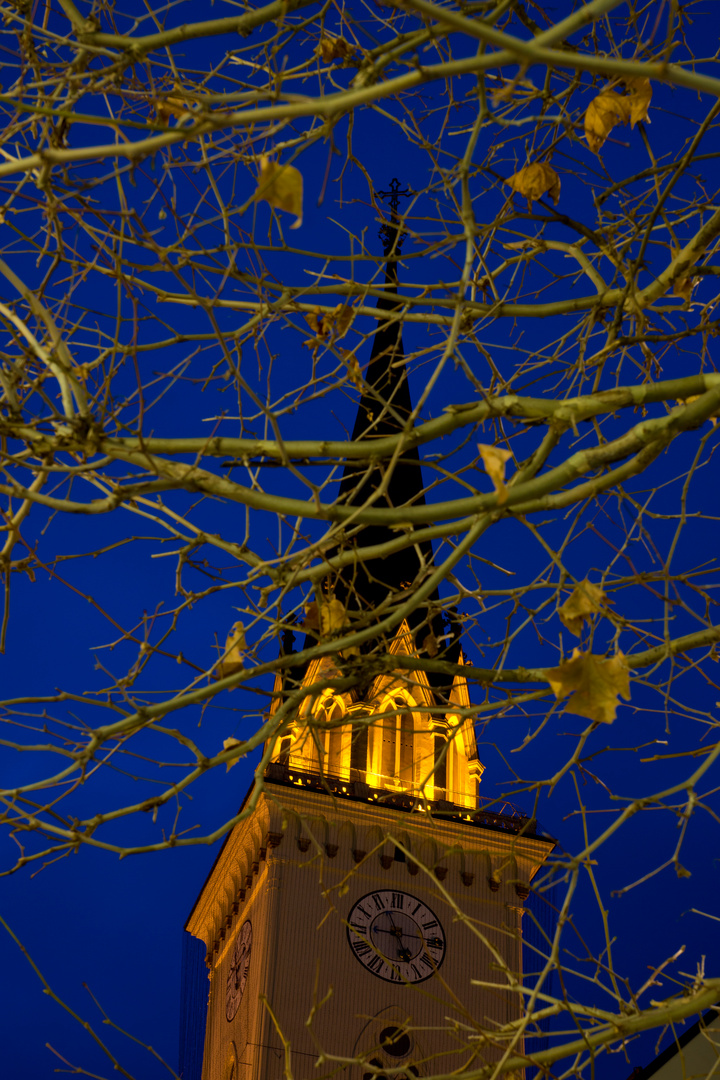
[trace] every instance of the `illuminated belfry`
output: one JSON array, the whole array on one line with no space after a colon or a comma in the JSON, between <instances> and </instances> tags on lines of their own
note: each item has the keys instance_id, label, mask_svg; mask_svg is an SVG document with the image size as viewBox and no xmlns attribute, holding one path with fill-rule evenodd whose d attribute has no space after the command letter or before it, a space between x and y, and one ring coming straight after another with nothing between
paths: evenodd
<instances>
[{"instance_id":1,"label":"illuminated belfry","mask_svg":"<svg viewBox=\"0 0 720 1080\"><path fill-rule=\"evenodd\" d=\"M436 657L463 668L458 619L443 615L436 591L384 635L375 634L352 659L360 681L345 693L326 684L346 674L344 658L330 655L303 665L299 655L321 637L323 611L317 611L317 626L285 630L283 637L283 675L276 680L272 714L292 696L298 707L284 719L260 791L254 786L245 798L252 810L228 834L185 927L201 946L204 963L186 946L180 1066L181 1080L330 1080L385 1080L384 1069L396 1080L415 1080L434 1073L460 1073L497 1062L513 1038L522 1000L522 913L530 882L554 846L529 819L508 805L480 805L477 788L481 775L466 679L417 670L412 663L374 667L373 657ZM389 553L386 545L398 535L385 527L365 525L347 533L336 551L384 545L381 557L352 562L324 578L321 609L340 611L350 626L373 625L373 619L413 597L435 569L429 543ZM390 223L384 231L387 282L377 305L379 320L353 434L354 440L399 433L412 415L397 299L398 184L392 181ZM387 478L380 467L346 466L339 497L355 508L376 496L378 505L405 506L424 502L419 455L410 447ZM489 1035L478 1036L467 1018L475 1016Z\"/></svg>"},{"instance_id":2,"label":"illuminated belfry","mask_svg":"<svg viewBox=\"0 0 720 1080\"><path fill-rule=\"evenodd\" d=\"M460 807L477 808L477 788L483 769L478 757L466 679L398 668L394 674L383 674L343 695L327 690L307 696L294 725L275 748L273 777L281 778L280 766L302 783L301 773L319 775L331 785L338 781ZM403 346L396 255L403 240L397 228L399 185L394 179L390 190L391 219L381 230L387 258L384 294L378 301L379 322L352 435L354 441L400 434L408 423L412 410ZM406 600L434 569L432 546L427 542L414 546L350 565L324 581L326 601L339 600L352 616L371 615L389 600ZM347 464L340 487L341 501L359 508L377 492L382 480L387 480L383 495L374 506L396 507L424 505L423 478L416 446L406 449L387 479L381 469ZM393 637L381 643L390 655L425 656L462 664L458 623L454 610L447 615L433 614L441 607L436 589L428 602L402 621ZM330 657L310 663L304 671L290 669L284 684L277 678L274 708L278 707L282 691L305 685L310 690L322 680L343 675L338 662ZM364 525L356 537L358 547L378 547L396 540L398 534L386 525ZM284 650L292 653L296 635L285 633ZM307 634L303 647L315 645L318 635ZM363 648L370 654L379 644L374 638Z\"/></svg>"}]
</instances>

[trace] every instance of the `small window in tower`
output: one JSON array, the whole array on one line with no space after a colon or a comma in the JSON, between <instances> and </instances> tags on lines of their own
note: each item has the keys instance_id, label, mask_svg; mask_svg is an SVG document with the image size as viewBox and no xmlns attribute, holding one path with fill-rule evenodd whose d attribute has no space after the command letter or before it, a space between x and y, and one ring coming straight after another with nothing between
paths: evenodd
<instances>
[{"instance_id":1,"label":"small window in tower","mask_svg":"<svg viewBox=\"0 0 720 1080\"><path fill-rule=\"evenodd\" d=\"M381 773L387 777L395 777L395 759L396 729L397 719L395 715L391 714L384 717L381 722L382 729Z\"/></svg>"},{"instance_id":2,"label":"small window in tower","mask_svg":"<svg viewBox=\"0 0 720 1080\"><path fill-rule=\"evenodd\" d=\"M408 709L406 704L402 703L406 711L402 712L399 717L400 735L400 740L398 770L398 775L404 787L411 787L413 780L413 714Z\"/></svg>"},{"instance_id":3,"label":"small window in tower","mask_svg":"<svg viewBox=\"0 0 720 1080\"><path fill-rule=\"evenodd\" d=\"M342 776L343 772L342 748L343 744L343 728L340 722L345 714L341 702L335 697L327 696L318 712L318 718L322 724L327 726L324 736L319 739L324 752L322 765L323 771L332 776Z\"/></svg>"},{"instance_id":4,"label":"small window in tower","mask_svg":"<svg viewBox=\"0 0 720 1080\"><path fill-rule=\"evenodd\" d=\"M435 758L434 781L434 795L435 799L446 798L447 776L447 744L445 738L437 733L434 737Z\"/></svg>"},{"instance_id":5,"label":"small window in tower","mask_svg":"<svg viewBox=\"0 0 720 1080\"><path fill-rule=\"evenodd\" d=\"M351 780L366 781L368 750L368 726L364 724L361 726L353 726L351 734Z\"/></svg>"},{"instance_id":6,"label":"small window in tower","mask_svg":"<svg viewBox=\"0 0 720 1080\"><path fill-rule=\"evenodd\" d=\"M345 730L343 720L345 711L341 700L328 691L315 709L315 743L320 753L320 773L348 780L348 761L343 759L343 749L345 738Z\"/></svg>"},{"instance_id":7,"label":"small window in tower","mask_svg":"<svg viewBox=\"0 0 720 1080\"><path fill-rule=\"evenodd\" d=\"M290 749L292 740L290 736L285 736L281 739L280 746L280 751L277 759L279 764L285 766L289 765Z\"/></svg>"},{"instance_id":8,"label":"small window in tower","mask_svg":"<svg viewBox=\"0 0 720 1080\"><path fill-rule=\"evenodd\" d=\"M414 721L413 702L400 695L383 699L380 712L386 714L379 719L375 732L376 746L379 750L380 773L392 787L400 786L404 790L411 790L413 786L414 772Z\"/></svg>"}]
</instances>

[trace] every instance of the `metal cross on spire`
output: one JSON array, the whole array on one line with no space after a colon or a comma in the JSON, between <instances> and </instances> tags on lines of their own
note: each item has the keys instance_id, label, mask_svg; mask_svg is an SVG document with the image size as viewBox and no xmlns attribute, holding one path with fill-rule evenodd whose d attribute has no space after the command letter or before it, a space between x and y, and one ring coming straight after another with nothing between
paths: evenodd
<instances>
[{"instance_id":1,"label":"metal cross on spire","mask_svg":"<svg viewBox=\"0 0 720 1080\"><path fill-rule=\"evenodd\" d=\"M390 223L383 223L378 234L383 244L384 254L387 258L394 251L395 256L399 255L402 244L407 234L399 231L399 198L404 197L410 197L415 193L409 188L401 191L400 182L396 177L390 181L390 191L378 191L374 193L375 197L381 199L388 198L390 205Z\"/></svg>"}]
</instances>

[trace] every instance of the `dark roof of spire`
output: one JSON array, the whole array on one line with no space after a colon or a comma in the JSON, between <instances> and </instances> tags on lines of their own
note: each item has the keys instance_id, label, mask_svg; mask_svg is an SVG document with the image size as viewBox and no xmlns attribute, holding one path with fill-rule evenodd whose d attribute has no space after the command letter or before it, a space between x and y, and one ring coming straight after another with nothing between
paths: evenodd
<instances>
[{"instance_id":1,"label":"dark roof of spire","mask_svg":"<svg viewBox=\"0 0 720 1080\"><path fill-rule=\"evenodd\" d=\"M398 434L406 427L412 408L403 348L401 319L392 317L402 308L400 299L381 297L376 305L379 313L388 312L387 320L380 317L365 378L365 388L359 405L352 436L353 440L374 438ZM431 567L433 558L432 547L427 541L420 545L422 556L412 547L345 569L337 582L336 591L349 609L373 609L386 599L388 592L394 593L418 584L424 566ZM423 481L417 447L406 448L390 474L386 490L372 503L377 507L398 507L424 504ZM346 465L340 487L340 501L359 507L372 498L385 478L388 461L383 461L379 467L369 468L366 462ZM397 538L397 532L384 525L365 525L352 541L362 547L378 545ZM397 294L397 263L389 260L386 271L385 293Z\"/></svg>"},{"instance_id":2,"label":"dark roof of spire","mask_svg":"<svg viewBox=\"0 0 720 1080\"><path fill-rule=\"evenodd\" d=\"M396 258L389 257L386 267L385 295L377 301L378 323L352 436L353 440L397 434L404 429L412 412L412 406L402 339L402 320L394 316L403 308L397 294L398 280ZM382 557L350 565L326 579L326 589L339 597L349 611L370 613L391 594L408 593L425 579L433 568L432 544L427 540L416 547L409 547ZM409 621L418 653L427 653L424 644L431 629L441 658L457 663L460 652L460 627L454 610L441 614L438 594L435 590L428 601L412 613ZM397 507L425 504L419 450L414 446L406 449L394 466L385 490L372 505ZM375 466L366 463L347 463L340 485L339 500L359 508L375 493L384 478L388 462L384 461ZM344 549L351 543L361 548L382 544L397 538L398 532L385 525L365 525L354 529L350 523ZM429 682L438 698L447 698L452 681L447 675L428 673ZM282 651L286 654L294 653L295 633L284 631ZM305 672L293 667L286 674L286 685L297 685ZM305 647L315 644L316 635L307 635ZM370 639L362 651L371 651L375 643Z\"/></svg>"}]
</instances>

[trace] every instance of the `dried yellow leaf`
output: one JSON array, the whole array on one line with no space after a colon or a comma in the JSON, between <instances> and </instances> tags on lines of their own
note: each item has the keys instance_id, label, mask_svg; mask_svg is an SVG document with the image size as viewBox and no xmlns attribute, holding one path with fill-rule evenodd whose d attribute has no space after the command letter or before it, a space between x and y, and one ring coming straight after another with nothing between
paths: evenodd
<instances>
[{"instance_id":1,"label":"dried yellow leaf","mask_svg":"<svg viewBox=\"0 0 720 1080\"><path fill-rule=\"evenodd\" d=\"M240 741L232 737L223 740L223 750L225 751L234 747L241 745ZM239 756L234 758L226 763L226 771L229 772L232 767L237 764L240 759Z\"/></svg>"},{"instance_id":2,"label":"dried yellow leaf","mask_svg":"<svg viewBox=\"0 0 720 1080\"><path fill-rule=\"evenodd\" d=\"M305 313L303 317L310 328L314 335L321 339L325 337L327 333L327 328L325 320L325 315L316 308L314 312Z\"/></svg>"},{"instance_id":3,"label":"dried yellow leaf","mask_svg":"<svg viewBox=\"0 0 720 1080\"><path fill-rule=\"evenodd\" d=\"M548 192L555 204L559 199L561 184L559 176L551 166L544 162L533 162L509 178L506 182L512 190L526 197L529 202L539 199Z\"/></svg>"},{"instance_id":4,"label":"dried yellow leaf","mask_svg":"<svg viewBox=\"0 0 720 1080\"><path fill-rule=\"evenodd\" d=\"M627 92L624 96L607 89L601 92L589 105L585 115L585 133L589 148L597 154L615 125L630 123L632 129L639 121L648 120L648 108L653 95L650 80L643 78L628 78L624 81Z\"/></svg>"},{"instance_id":5,"label":"dried yellow leaf","mask_svg":"<svg viewBox=\"0 0 720 1080\"><path fill-rule=\"evenodd\" d=\"M153 104L157 115L160 120L167 123L172 116L178 117L186 117L198 107L198 103L194 100L183 96L187 91L182 84L175 82L173 88L174 94L154 99Z\"/></svg>"},{"instance_id":6,"label":"dried yellow leaf","mask_svg":"<svg viewBox=\"0 0 720 1080\"><path fill-rule=\"evenodd\" d=\"M622 653L606 659L587 653L582 653L576 648L571 659L558 667L547 671L546 676L557 699L572 695L564 708L564 712L581 716L597 722L612 723L616 716L619 696L626 700L630 699L629 671Z\"/></svg>"},{"instance_id":7,"label":"dried yellow leaf","mask_svg":"<svg viewBox=\"0 0 720 1080\"><path fill-rule=\"evenodd\" d=\"M346 59L354 54L354 47L342 37L336 37L324 34L315 50L316 55L320 56L324 62L329 63L337 59Z\"/></svg>"},{"instance_id":8,"label":"dried yellow leaf","mask_svg":"<svg viewBox=\"0 0 720 1080\"><path fill-rule=\"evenodd\" d=\"M575 587L572 593L562 606L557 610L562 622L570 632L577 636L581 634L584 620L593 614L597 614L601 612L603 604L607 602L607 596L601 588L585 579L582 583Z\"/></svg>"},{"instance_id":9,"label":"dried yellow leaf","mask_svg":"<svg viewBox=\"0 0 720 1080\"><path fill-rule=\"evenodd\" d=\"M629 97L623 97L613 91L605 90L591 102L586 111L584 123L586 139L590 149L597 154L615 125L619 124L625 124L630 120L632 107Z\"/></svg>"},{"instance_id":10,"label":"dried yellow leaf","mask_svg":"<svg viewBox=\"0 0 720 1080\"><path fill-rule=\"evenodd\" d=\"M353 352L348 350L341 350L347 366L348 372L348 376L361 393L364 388L364 382L360 366L357 358Z\"/></svg>"},{"instance_id":11,"label":"dried yellow leaf","mask_svg":"<svg viewBox=\"0 0 720 1080\"><path fill-rule=\"evenodd\" d=\"M431 629L423 640L422 646L423 650L432 658L439 654L439 646L434 633Z\"/></svg>"},{"instance_id":12,"label":"dried yellow leaf","mask_svg":"<svg viewBox=\"0 0 720 1080\"><path fill-rule=\"evenodd\" d=\"M510 451L490 445L478 444L478 448L483 462L484 467L492 482L498 497L498 502L501 506L507 500L507 489L505 483L505 465L512 455Z\"/></svg>"},{"instance_id":13,"label":"dried yellow leaf","mask_svg":"<svg viewBox=\"0 0 720 1080\"><path fill-rule=\"evenodd\" d=\"M340 600L333 596L324 599L320 602L320 629L323 637L341 630L345 622L345 607Z\"/></svg>"},{"instance_id":14,"label":"dried yellow leaf","mask_svg":"<svg viewBox=\"0 0 720 1080\"><path fill-rule=\"evenodd\" d=\"M243 624L239 622L234 624L227 638L223 655L216 668L216 674L218 678L223 678L241 671L244 666L242 654L247 648Z\"/></svg>"},{"instance_id":15,"label":"dried yellow leaf","mask_svg":"<svg viewBox=\"0 0 720 1080\"><path fill-rule=\"evenodd\" d=\"M312 312L307 313L303 316L316 338L322 341L328 337L334 340L344 337L354 320L355 312L351 305L338 304L332 313L323 313L318 307Z\"/></svg>"},{"instance_id":16,"label":"dried yellow leaf","mask_svg":"<svg viewBox=\"0 0 720 1080\"><path fill-rule=\"evenodd\" d=\"M673 294L689 302L691 298L693 290L699 279L691 275L678 277L673 281L672 290ZM680 253L679 249L673 247L673 259L677 257Z\"/></svg>"},{"instance_id":17,"label":"dried yellow leaf","mask_svg":"<svg viewBox=\"0 0 720 1080\"><path fill-rule=\"evenodd\" d=\"M292 230L302 225L303 181L302 174L294 166L281 164L270 160L265 154L260 157L260 173L258 179L258 185L255 195L255 201L266 200L275 209L283 210L295 215L297 219L291 226Z\"/></svg>"},{"instance_id":18,"label":"dried yellow leaf","mask_svg":"<svg viewBox=\"0 0 720 1080\"><path fill-rule=\"evenodd\" d=\"M182 99L171 97L162 100L158 99L154 103L156 114L161 121L167 123L172 116L180 117L190 113L189 105Z\"/></svg>"},{"instance_id":19,"label":"dried yellow leaf","mask_svg":"<svg viewBox=\"0 0 720 1080\"><path fill-rule=\"evenodd\" d=\"M652 90L650 80L646 78L626 78L624 82L628 92L628 99L630 103L630 117L631 129L638 122L647 120L649 123L648 108L652 98Z\"/></svg>"},{"instance_id":20,"label":"dried yellow leaf","mask_svg":"<svg viewBox=\"0 0 720 1080\"><path fill-rule=\"evenodd\" d=\"M352 306L348 304L339 304L336 308L333 323L333 329L335 337L339 339L345 336L353 322L355 317L355 312Z\"/></svg>"}]
</instances>

